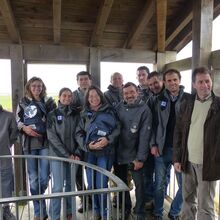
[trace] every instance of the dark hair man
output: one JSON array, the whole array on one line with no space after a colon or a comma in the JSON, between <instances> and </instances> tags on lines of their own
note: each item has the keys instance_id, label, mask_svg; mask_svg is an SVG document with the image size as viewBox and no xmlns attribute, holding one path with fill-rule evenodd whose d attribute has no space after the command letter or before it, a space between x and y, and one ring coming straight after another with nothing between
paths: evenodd
<instances>
[{"instance_id":1,"label":"dark hair man","mask_svg":"<svg viewBox=\"0 0 220 220\"><path fill-rule=\"evenodd\" d=\"M214 205L214 201L216 180L220 179L220 153L219 149L220 143L220 98L214 95L212 91L212 84L211 73L206 67L199 67L194 70L192 74L192 85L196 92L197 93L193 95L181 105L179 117L176 122L174 137L174 165L176 170L183 173L183 206L181 220L192 220L196 219L203 220L215 220Z\"/></svg>"},{"instance_id":2,"label":"dark hair man","mask_svg":"<svg viewBox=\"0 0 220 220\"><path fill-rule=\"evenodd\" d=\"M77 83L79 87L77 90L73 91L73 104L80 112L83 108L84 104L84 98L86 90L91 86L92 80L91 80L92 78L90 73L86 71L82 71L78 73L77 72L76 80L77 78ZM82 172L82 166L79 166L79 167L76 174L76 181L77 189L79 190L86 189L85 185L83 188L83 184L82 179L83 179ZM78 208L78 212L81 213L83 213L84 209L86 206L84 208L82 201L83 203L83 199L84 198L80 197L80 203ZM89 202L91 202L90 200L89 198ZM83 156L82 159L83 161Z\"/></svg>"},{"instance_id":3,"label":"dark hair man","mask_svg":"<svg viewBox=\"0 0 220 220\"><path fill-rule=\"evenodd\" d=\"M139 91L139 95L143 101L147 102L149 98L150 94L150 92L148 86L148 82L147 78L150 72L148 67L144 66L140 66L140 68L139 66L136 72L136 76L139 83L138 87Z\"/></svg>"},{"instance_id":4,"label":"dark hair man","mask_svg":"<svg viewBox=\"0 0 220 220\"><path fill-rule=\"evenodd\" d=\"M149 108L144 101L139 98L138 87L133 83L129 82L124 85L122 90L124 102L121 102L116 108L120 122L124 125L121 128L119 140L119 144L117 150L117 157L118 169L114 171L116 175L120 178L126 183L128 183L127 178L128 170L130 170L136 187L135 192L136 200L135 211L138 220L144 220L144 176L143 178L144 171L143 166L144 162L147 158L147 156L149 149L149 141L151 133L152 117L151 112ZM129 219L128 218L130 214L132 205L131 203L130 192L125 192L125 219ZM121 193L120 195L120 202L121 200Z\"/></svg>"},{"instance_id":5,"label":"dark hair man","mask_svg":"<svg viewBox=\"0 0 220 220\"><path fill-rule=\"evenodd\" d=\"M157 220L161 220L163 216L163 207L165 191L167 171L172 164L173 144L173 138L174 128L177 116L179 112L180 103L190 94L185 93L180 85L181 76L178 70L172 69L168 69L163 75L164 83L166 89L157 98L155 109L156 113L154 113L154 122L156 126L153 133L153 137L151 141L151 152L154 156L155 162L155 205L154 214ZM173 201L168 216L172 220L179 219L179 215L181 210L182 202L182 194L181 183L182 178L181 173L176 172L177 181L178 181L179 188Z\"/></svg>"},{"instance_id":6,"label":"dark hair man","mask_svg":"<svg viewBox=\"0 0 220 220\"><path fill-rule=\"evenodd\" d=\"M73 101L74 107L75 105L77 109L82 110L84 103L84 99L85 91L88 89L92 82L92 78L90 73L86 71L82 71L78 73L76 79L77 79L77 83L79 87L78 89L73 92Z\"/></svg>"}]
</instances>

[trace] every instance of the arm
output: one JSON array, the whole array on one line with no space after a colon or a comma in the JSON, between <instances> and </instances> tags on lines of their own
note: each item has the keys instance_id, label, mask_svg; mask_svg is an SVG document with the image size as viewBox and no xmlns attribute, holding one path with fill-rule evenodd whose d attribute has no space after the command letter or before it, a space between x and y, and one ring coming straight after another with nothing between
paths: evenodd
<instances>
[{"instance_id":1,"label":"arm","mask_svg":"<svg viewBox=\"0 0 220 220\"><path fill-rule=\"evenodd\" d=\"M147 108L143 113L141 117L139 132L139 141L136 158L137 161L142 161L144 162L146 160L149 149L149 143L152 130L152 114L149 108L147 106Z\"/></svg>"},{"instance_id":2,"label":"arm","mask_svg":"<svg viewBox=\"0 0 220 220\"><path fill-rule=\"evenodd\" d=\"M18 135L18 131L17 124L15 118L13 114L10 115L12 115L11 120L9 127L9 133L10 145L13 145L17 139Z\"/></svg>"}]
</instances>

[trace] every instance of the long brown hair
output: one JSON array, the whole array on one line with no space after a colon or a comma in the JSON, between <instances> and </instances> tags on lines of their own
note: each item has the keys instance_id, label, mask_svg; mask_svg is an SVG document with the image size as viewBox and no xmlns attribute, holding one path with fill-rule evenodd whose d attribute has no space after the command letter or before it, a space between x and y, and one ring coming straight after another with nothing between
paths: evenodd
<instances>
[{"instance_id":1,"label":"long brown hair","mask_svg":"<svg viewBox=\"0 0 220 220\"><path fill-rule=\"evenodd\" d=\"M25 88L25 95L30 98L34 98L31 92L30 87L33 82L38 81L41 83L42 83L42 92L40 94L40 98L44 98L47 94L46 93L46 87L44 83L41 78L37 77L33 77L26 83Z\"/></svg>"}]
</instances>

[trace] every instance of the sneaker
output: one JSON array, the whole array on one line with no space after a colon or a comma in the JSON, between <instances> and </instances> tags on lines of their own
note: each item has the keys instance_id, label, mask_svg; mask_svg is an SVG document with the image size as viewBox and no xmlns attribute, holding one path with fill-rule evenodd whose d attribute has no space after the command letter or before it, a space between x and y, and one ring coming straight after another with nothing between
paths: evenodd
<instances>
[{"instance_id":1,"label":"sneaker","mask_svg":"<svg viewBox=\"0 0 220 220\"><path fill-rule=\"evenodd\" d=\"M3 206L3 220L16 220L16 218L12 212L11 211L9 206L5 206L4 208Z\"/></svg>"},{"instance_id":2,"label":"sneaker","mask_svg":"<svg viewBox=\"0 0 220 220\"><path fill-rule=\"evenodd\" d=\"M170 214L170 211L168 214L168 218L171 220L180 220L180 216L178 215L174 216Z\"/></svg>"}]
</instances>

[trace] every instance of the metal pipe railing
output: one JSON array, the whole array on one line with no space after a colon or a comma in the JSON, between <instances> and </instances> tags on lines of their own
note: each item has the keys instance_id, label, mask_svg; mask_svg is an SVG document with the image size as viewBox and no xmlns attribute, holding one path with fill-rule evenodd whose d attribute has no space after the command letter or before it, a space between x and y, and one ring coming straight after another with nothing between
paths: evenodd
<instances>
[{"instance_id":1,"label":"metal pipe railing","mask_svg":"<svg viewBox=\"0 0 220 220\"><path fill-rule=\"evenodd\" d=\"M47 210L49 202L53 199L60 198L64 201L63 202L61 214L61 219L66 219L65 199L71 198L72 204L72 219L89 219L95 215L94 198L95 195L101 195L101 204L107 203L107 219L109 219L113 216L115 216L115 219L123 219L124 202L124 192L130 189L119 178L110 172L94 165L90 164L80 161L56 157L44 156L20 155L16 155L12 156L9 155L5 156L0 156L0 169L1 167L1 162L5 159L12 159L13 170L15 171L14 167L16 163L17 164L23 164L26 166L19 165L19 175L21 178L19 182L15 178L14 184L20 184L20 188L19 192L14 193L13 197L2 198L1 185L1 174L0 177L0 219L3 219L3 208L4 204L15 204L15 208L12 213L15 215L17 220L22 219L28 220L33 218L33 209L30 201L39 201L40 205L40 219L44 219L42 207L43 207L43 203L46 199L47 206ZM30 193L29 187L30 185L27 173L26 180L26 184L23 184L23 177L27 172L27 159L37 160L38 168L39 170L40 168L39 164L41 160L58 161L64 166L64 164L70 164L71 180L71 190L68 192L60 192L52 193L52 187L53 181L52 176L48 184L48 188L44 194L32 195ZM101 174L101 186L103 186L103 178L107 177L109 181L111 181L115 183L113 187L112 184L108 184L108 188L95 189L94 184L92 190L84 189L76 192L76 171L78 166L82 166L83 174L83 181L87 182L84 173L85 169L92 169L92 173L97 172ZM77 217L76 208L76 200L77 196L82 196L84 203L84 210L83 215ZM117 209L113 210L111 203L111 193L115 192L117 196ZM20 204L27 204L27 209L25 212L19 208ZM92 197L92 205L91 210L89 210L89 196ZM62 177L65 175L62 171L60 174L61 179L66 179ZM119 200L119 193L122 193L122 201ZM107 201L105 201L104 197L105 193L107 196ZM27 186L23 190L24 186ZM121 211L122 209L122 217L121 215ZM39 189L41 187L39 184Z\"/></svg>"}]
</instances>

